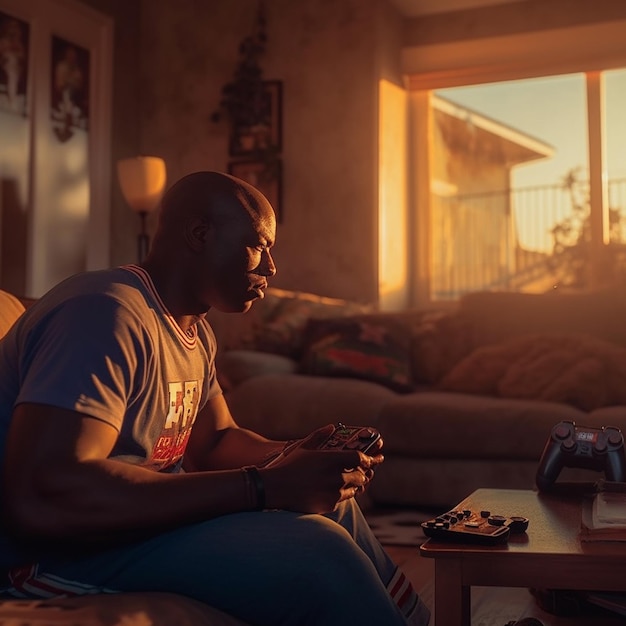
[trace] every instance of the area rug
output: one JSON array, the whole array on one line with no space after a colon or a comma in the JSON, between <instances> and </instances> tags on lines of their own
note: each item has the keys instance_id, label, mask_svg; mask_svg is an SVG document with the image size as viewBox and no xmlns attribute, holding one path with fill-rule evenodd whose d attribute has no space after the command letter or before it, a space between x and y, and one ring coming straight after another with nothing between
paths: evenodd
<instances>
[{"instance_id":1,"label":"area rug","mask_svg":"<svg viewBox=\"0 0 626 626\"><path fill-rule=\"evenodd\" d=\"M427 511L408 509L375 509L366 513L367 520L375 535L383 545L414 546L420 546L426 539L420 526L421 522L431 519L435 514Z\"/></svg>"}]
</instances>

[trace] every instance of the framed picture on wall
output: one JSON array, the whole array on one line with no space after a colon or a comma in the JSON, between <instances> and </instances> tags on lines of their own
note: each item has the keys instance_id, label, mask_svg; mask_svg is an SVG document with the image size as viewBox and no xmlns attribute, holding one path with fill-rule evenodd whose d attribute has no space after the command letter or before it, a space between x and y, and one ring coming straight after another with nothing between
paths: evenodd
<instances>
[{"instance_id":1,"label":"framed picture on wall","mask_svg":"<svg viewBox=\"0 0 626 626\"><path fill-rule=\"evenodd\" d=\"M28 77L30 24L1 11L0 12L0 110L26 116L27 106L27 91Z\"/></svg>"},{"instance_id":2,"label":"framed picture on wall","mask_svg":"<svg viewBox=\"0 0 626 626\"><path fill-rule=\"evenodd\" d=\"M76 129L87 131L89 124L89 82L90 54L88 50L56 36L52 36L51 70L51 115L54 131L58 139L63 142L69 140L73 135Z\"/></svg>"},{"instance_id":3,"label":"framed picture on wall","mask_svg":"<svg viewBox=\"0 0 626 626\"><path fill-rule=\"evenodd\" d=\"M256 160L246 160L230 162L228 166L228 172L252 185L264 194L271 204L275 212L277 221L282 223L282 163L278 158L270 163Z\"/></svg>"},{"instance_id":4,"label":"framed picture on wall","mask_svg":"<svg viewBox=\"0 0 626 626\"><path fill-rule=\"evenodd\" d=\"M263 88L261 96L261 100L258 104L258 122L253 125L233 124L230 137L229 152L231 156L250 156L258 152L270 148L275 152L280 152L282 148L282 82L277 80L263 81Z\"/></svg>"}]
</instances>

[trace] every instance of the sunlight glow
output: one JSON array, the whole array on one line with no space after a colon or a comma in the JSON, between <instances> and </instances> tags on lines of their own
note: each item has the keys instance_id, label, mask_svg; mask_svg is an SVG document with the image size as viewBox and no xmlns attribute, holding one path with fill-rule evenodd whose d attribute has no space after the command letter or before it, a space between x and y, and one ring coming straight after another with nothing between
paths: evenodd
<instances>
[{"instance_id":1,"label":"sunlight glow","mask_svg":"<svg viewBox=\"0 0 626 626\"><path fill-rule=\"evenodd\" d=\"M407 153L408 149L407 126L407 94L404 89L383 79L379 84L379 270L379 298L380 308L384 310L397 310L405 307L408 301L407 284L407 266L408 260L407 231L408 212L407 205Z\"/></svg>"}]
</instances>

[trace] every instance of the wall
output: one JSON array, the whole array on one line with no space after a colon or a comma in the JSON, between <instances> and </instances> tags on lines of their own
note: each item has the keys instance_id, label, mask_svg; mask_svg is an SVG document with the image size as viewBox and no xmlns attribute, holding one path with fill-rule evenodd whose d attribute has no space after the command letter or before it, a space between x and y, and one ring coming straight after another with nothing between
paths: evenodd
<instances>
[{"instance_id":1,"label":"wall","mask_svg":"<svg viewBox=\"0 0 626 626\"><path fill-rule=\"evenodd\" d=\"M274 254L279 271L273 285L370 302L377 299L377 119L378 75L393 75L398 81L400 29L397 13L380 0L266 0L268 47L263 63L265 78L283 80L283 213ZM165 157L171 182L194 169L227 170L227 128L210 122L210 115L218 104L221 86L230 79L236 63L238 43L251 31L256 11L256 0L240 0L234 2L179 0L145 0L142 5L141 108L141 150ZM390 62L388 50L393 46L397 49ZM395 29L397 37L388 36Z\"/></svg>"},{"instance_id":2,"label":"wall","mask_svg":"<svg viewBox=\"0 0 626 626\"><path fill-rule=\"evenodd\" d=\"M111 170L111 233L110 237L111 257L111 264L115 265L137 261L136 235L138 228L137 216L130 211L123 198L117 182L115 164L121 158L141 154L139 121L139 108L141 89L139 83L139 64L141 45L139 37L141 8L140 0L80 0L85 4L113 18L114 22L114 39L111 152L112 165Z\"/></svg>"}]
</instances>

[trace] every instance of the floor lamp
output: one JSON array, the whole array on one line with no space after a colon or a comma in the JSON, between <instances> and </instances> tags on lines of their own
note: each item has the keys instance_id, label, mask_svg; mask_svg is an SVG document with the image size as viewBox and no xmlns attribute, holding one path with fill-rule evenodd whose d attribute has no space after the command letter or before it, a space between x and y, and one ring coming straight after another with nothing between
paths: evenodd
<instances>
[{"instance_id":1,"label":"floor lamp","mask_svg":"<svg viewBox=\"0 0 626 626\"><path fill-rule=\"evenodd\" d=\"M148 214L156 209L159 204L164 191L166 180L166 168L164 160L158 157L148 156L139 156L120 160L117 164L118 181L125 200L132 210L140 216L140 231L138 235L138 262L141 263L146 257L150 244L150 240L146 227L146 219Z\"/></svg>"}]
</instances>

